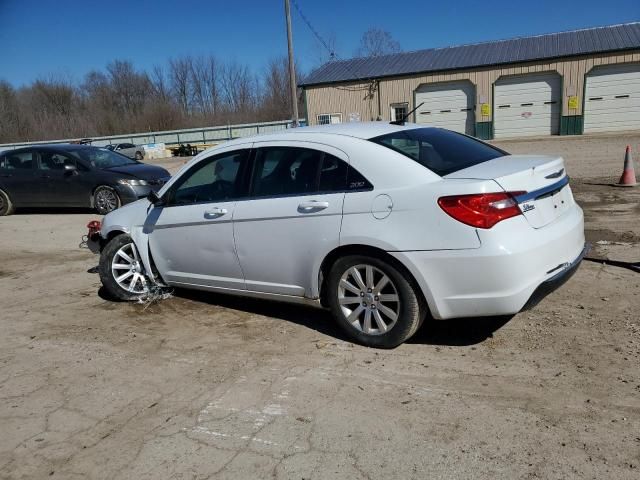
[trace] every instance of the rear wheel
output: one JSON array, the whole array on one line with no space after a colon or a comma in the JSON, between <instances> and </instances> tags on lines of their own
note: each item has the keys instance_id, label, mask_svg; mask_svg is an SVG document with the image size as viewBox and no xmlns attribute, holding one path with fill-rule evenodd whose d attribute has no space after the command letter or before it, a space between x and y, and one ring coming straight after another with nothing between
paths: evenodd
<instances>
[{"instance_id":1,"label":"rear wheel","mask_svg":"<svg viewBox=\"0 0 640 480\"><path fill-rule=\"evenodd\" d=\"M99 268L101 282L111 296L120 300L129 301L136 300L149 293L149 280L146 276L136 247L129 235L121 234L111 240L102 251Z\"/></svg>"},{"instance_id":2,"label":"rear wheel","mask_svg":"<svg viewBox=\"0 0 640 480\"><path fill-rule=\"evenodd\" d=\"M104 215L120 207L121 203L119 196L113 188L106 186L98 186L94 192L94 206L98 214Z\"/></svg>"},{"instance_id":3,"label":"rear wheel","mask_svg":"<svg viewBox=\"0 0 640 480\"><path fill-rule=\"evenodd\" d=\"M5 216L10 215L14 212L14 207L8 195L2 190L0 190L0 216Z\"/></svg>"},{"instance_id":4,"label":"rear wheel","mask_svg":"<svg viewBox=\"0 0 640 480\"><path fill-rule=\"evenodd\" d=\"M331 268L328 279L328 298L332 312L347 334L359 343L372 347L391 348L398 346L412 336L420 326L426 314L426 307L421 306L420 296L413 286L398 269L389 263L374 257L353 255L341 258Z\"/></svg>"}]
</instances>

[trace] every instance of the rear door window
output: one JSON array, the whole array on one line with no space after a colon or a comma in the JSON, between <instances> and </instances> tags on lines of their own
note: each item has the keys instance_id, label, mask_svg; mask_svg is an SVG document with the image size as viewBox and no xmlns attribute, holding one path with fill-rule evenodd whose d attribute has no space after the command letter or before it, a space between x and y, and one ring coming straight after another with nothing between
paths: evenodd
<instances>
[{"instance_id":1,"label":"rear door window","mask_svg":"<svg viewBox=\"0 0 640 480\"><path fill-rule=\"evenodd\" d=\"M324 153L320 175L319 192L327 192L342 191L346 190L348 166L348 164L332 155Z\"/></svg>"},{"instance_id":2,"label":"rear door window","mask_svg":"<svg viewBox=\"0 0 640 480\"><path fill-rule=\"evenodd\" d=\"M468 136L447 130L435 128L417 128L419 129L403 130L370 139L375 143L387 147L400 153L419 163L435 173L442 176L479 164L492 159L507 155L504 151Z\"/></svg>"},{"instance_id":3,"label":"rear door window","mask_svg":"<svg viewBox=\"0 0 640 480\"><path fill-rule=\"evenodd\" d=\"M8 170L31 170L33 167L33 152L29 151L30 152L25 152L17 153L7 152L0 156L0 168Z\"/></svg>"},{"instance_id":4,"label":"rear door window","mask_svg":"<svg viewBox=\"0 0 640 480\"><path fill-rule=\"evenodd\" d=\"M373 188L370 182L355 169L345 162L332 155L325 153L322 163L319 188L319 192L343 192L369 190Z\"/></svg>"},{"instance_id":5,"label":"rear door window","mask_svg":"<svg viewBox=\"0 0 640 480\"><path fill-rule=\"evenodd\" d=\"M293 147L263 147L258 150L256 155L252 187L252 197L263 197L310 194L318 191L318 176L323 152L310 149Z\"/></svg>"}]
</instances>

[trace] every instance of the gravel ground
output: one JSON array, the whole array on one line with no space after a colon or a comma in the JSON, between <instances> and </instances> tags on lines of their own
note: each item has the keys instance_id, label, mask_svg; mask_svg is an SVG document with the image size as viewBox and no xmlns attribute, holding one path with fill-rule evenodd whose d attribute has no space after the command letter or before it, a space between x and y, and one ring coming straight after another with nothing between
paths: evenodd
<instances>
[{"instance_id":1,"label":"gravel ground","mask_svg":"<svg viewBox=\"0 0 640 480\"><path fill-rule=\"evenodd\" d=\"M146 305L111 302L103 298L98 277L90 272L97 257L77 247L86 223L96 215L83 211L27 211L0 220L0 478L128 479L281 478L306 479L515 478L638 479L640 472L640 275L629 270L586 261L573 278L532 310L509 318L472 319L427 323L409 343L390 351L372 350L346 342L327 312L295 306L181 291L166 300ZM640 189L619 189L608 185L621 169L622 154L616 149L615 158L591 163L609 173L592 175L577 168L578 153L570 154L568 163L576 198L585 209L587 236L595 246L592 257L639 261L640 253ZM175 169L184 159L159 162Z\"/></svg>"},{"instance_id":2,"label":"gravel ground","mask_svg":"<svg viewBox=\"0 0 640 480\"><path fill-rule=\"evenodd\" d=\"M622 172L622 168L625 151L625 147L629 145L634 153L636 164L636 171L640 174L638 167L640 158L640 135L637 131L615 135L607 134L593 134L582 136L560 136L526 139L504 140L495 140L491 143L511 153L523 154L534 153L560 155L564 157L569 173L576 178L596 178L603 177L617 180Z\"/></svg>"}]
</instances>

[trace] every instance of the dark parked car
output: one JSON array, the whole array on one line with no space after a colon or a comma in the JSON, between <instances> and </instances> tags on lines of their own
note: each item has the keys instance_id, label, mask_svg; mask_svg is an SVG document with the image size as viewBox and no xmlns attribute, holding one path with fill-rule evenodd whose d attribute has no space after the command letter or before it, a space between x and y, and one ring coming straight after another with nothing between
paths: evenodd
<instances>
[{"instance_id":1,"label":"dark parked car","mask_svg":"<svg viewBox=\"0 0 640 480\"><path fill-rule=\"evenodd\" d=\"M101 214L105 214L125 204L146 196L152 190L158 190L171 176L164 168L145 164L108 150L90 146L65 144L61 145L39 146L0 152L0 216L11 214L15 207L91 207Z\"/></svg>"}]
</instances>

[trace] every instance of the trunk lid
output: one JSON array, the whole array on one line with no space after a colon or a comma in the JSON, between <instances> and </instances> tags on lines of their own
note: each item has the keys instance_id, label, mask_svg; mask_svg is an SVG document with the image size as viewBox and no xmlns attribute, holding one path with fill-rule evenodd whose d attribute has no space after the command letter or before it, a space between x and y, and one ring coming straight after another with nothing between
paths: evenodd
<instances>
[{"instance_id":1,"label":"trunk lid","mask_svg":"<svg viewBox=\"0 0 640 480\"><path fill-rule=\"evenodd\" d=\"M524 155L507 155L455 172L444 177L446 179L472 179L493 180L506 192L527 192L516 196L520 208L530 225L534 228L541 228L551 223L573 206L574 202L565 169L563 158L558 156Z\"/></svg>"}]
</instances>

